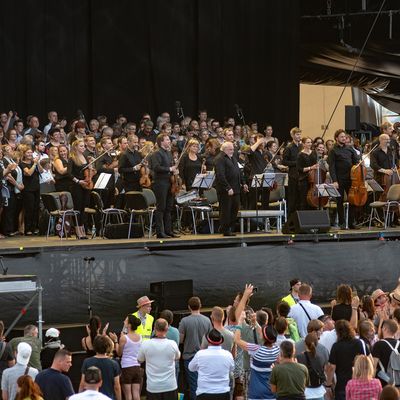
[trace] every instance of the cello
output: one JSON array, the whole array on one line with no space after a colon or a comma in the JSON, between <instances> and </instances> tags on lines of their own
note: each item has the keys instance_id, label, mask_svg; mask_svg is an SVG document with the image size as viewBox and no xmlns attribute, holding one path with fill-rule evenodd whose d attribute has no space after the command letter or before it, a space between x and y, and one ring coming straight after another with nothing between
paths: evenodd
<instances>
[{"instance_id":1,"label":"cello","mask_svg":"<svg viewBox=\"0 0 400 400\"><path fill-rule=\"evenodd\" d=\"M365 206L368 196L367 187L366 188L365 178L367 174L367 170L364 164L364 159L374 150L378 147L377 143L367 154L363 155L361 161L357 164L352 166L351 171L351 187L348 194L348 200L351 205L358 206Z\"/></svg>"},{"instance_id":2,"label":"cello","mask_svg":"<svg viewBox=\"0 0 400 400\"><path fill-rule=\"evenodd\" d=\"M320 209L322 207L326 206L329 200L329 197L322 197L319 195L318 186L326 182L326 175L327 173L325 169L321 167L322 160L324 159L317 154L318 159L317 162L318 167L309 171L308 180L310 186L307 195L307 202L311 207Z\"/></svg>"}]
</instances>

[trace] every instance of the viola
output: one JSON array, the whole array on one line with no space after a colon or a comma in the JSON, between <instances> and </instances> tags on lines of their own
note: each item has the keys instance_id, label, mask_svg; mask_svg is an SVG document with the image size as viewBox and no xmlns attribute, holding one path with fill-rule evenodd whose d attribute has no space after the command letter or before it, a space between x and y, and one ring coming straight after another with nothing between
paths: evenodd
<instances>
[{"instance_id":1,"label":"viola","mask_svg":"<svg viewBox=\"0 0 400 400\"><path fill-rule=\"evenodd\" d=\"M176 172L172 174L170 178L171 186L171 194L175 196L182 190L183 183L182 179L179 174L179 170L178 168L183 156L187 151L189 141L187 141L184 148L183 149L181 154L175 163L176 168Z\"/></svg>"},{"instance_id":2,"label":"viola","mask_svg":"<svg viewBox=\"0 0 400 400\"><path fill-rule=\"evenodd\" d=\"M146 188L150 188L151 186L151 181L149 173L150 173L149 168L146 166L148 165L142 165L140 169L140 174L141 174L139 182L140 186Z\"/></svg>"},{"instance_id":3,"label":"viola","mask_svg":"<svg viewBox=\"0 0 400 400\"><path fill-rule=\"evenodd\" d=\"M84 178L85 184L85 189L90 190L92 190L94 187L93 177L96 175L96 170L90 167L84 170L84 174L85 180Z\"/></svg>"},{"instance_id":4,"label":"viola","mask_svg":"<svg viewBox=\"0 0 400 400\"><path fill-rule=\"evenodd\" d=\"M329 201L329 197L323 197L319 196L318 189L318 185L325 183L327 174L325 169L321 168L321 160L319 160L317 164L319 165L317 169L310 170L308 175L309 189L307 193L307 203L312 207L317 208L321 208L325 206Z\"/></svg>"}]
</instances>

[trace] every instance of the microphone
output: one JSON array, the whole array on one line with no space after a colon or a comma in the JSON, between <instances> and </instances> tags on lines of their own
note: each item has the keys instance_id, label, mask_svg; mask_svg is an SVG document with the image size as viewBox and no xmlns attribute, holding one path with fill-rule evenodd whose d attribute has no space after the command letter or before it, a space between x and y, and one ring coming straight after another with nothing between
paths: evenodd
<instances>
[{"instance_id":1,"label":"microphone","mask_svg":"<svg viewBox=\"0 0 400 400\"><path fill-rule=\"evenodd\" d=\"M94 261L95 259L95 257L84 257L84 261L91 262L89 261Z\"/></svg>"}]
</instances>

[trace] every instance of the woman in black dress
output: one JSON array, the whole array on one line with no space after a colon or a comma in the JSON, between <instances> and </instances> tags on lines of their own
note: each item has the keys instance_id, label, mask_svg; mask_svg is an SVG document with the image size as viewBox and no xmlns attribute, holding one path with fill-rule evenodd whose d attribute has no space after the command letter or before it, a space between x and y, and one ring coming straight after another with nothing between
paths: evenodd
<instances>
[{"instance_id":1,"label":"woman in black dress","mask_svg":"<svg viewBox=\"0 0 400 400\"><path fill-rule=\"evenodd\" d=\"M38 226L40 199L40 185L39 180L40 174L43 170L40 164L40 156L33 158L33 151L31 147L22 147L22 158L20 163L20 167L23 172L23 180L24 190L22 191L23 201L23 205L25 213L24 215L25 233L28 236L39 233Z\"/></svg>"},{"instance_id":2,"label":"woman in black dress","mask_svg":"<svg viewBox=\"0 0 400 400\"><path fill-rule=\"evenodd\" d=\"M87 175L96 173L91 167L85 168L89 164L84 155L85 149L85 143L81 138L72 143L70 155L68 163L68 173L71 177L70 191L72 196L75 210L79 211L78 220L79 225L76 229L77 238L82 239L87 239L84 226L85 220L85 212L84 214L85 207L88 207L90 202L90 192L94 185Z\"/></svg>"},{"instance_id":3,"label":"woman in black dress","mask_svg":"<svg viewBox=\"0 0 400 400\"><path fill-rule=\"evenodd\" d=\"M71 184L71 177L68 173L68 162L69 154L67 146L61 144L58 148L58 154L55 158L53 164L53 169L55 180L55 187L57 192L69 191Z\"/></svg>"},{"instance_id":4,"label":"woman in black dress","mask_svg":"<svg viewBox=\"0 0 400 400\"><path fill-rule=\"evenodd\" d=\"M196 175L197 174L201 173L202 165L201 159L198 154L200 149L199 142L195 139L190 139L187 145L187 151L182 157L179 167L179 172L186 189L186 191L190 191L192 189L192 185Z\"/></svg>"},{"instance_id":5,"label":"woman in black dress","mask_svg":"<svg viewBox=\"0 0 400 400\"><path fill-rule=\"evenodd\" d=\"M307 196L308 188L309 184L308 179L310 171L314 170L318 168L317 159L316 153L312 151L312 147L313 143L311 138L307 137L303 137L302 140L303 147L302 151L298 155L297 159L298 181L298 189L299 193L300 203L299 210L305 210L309 209L307 202Z\"/></svg>"}]
</instances>

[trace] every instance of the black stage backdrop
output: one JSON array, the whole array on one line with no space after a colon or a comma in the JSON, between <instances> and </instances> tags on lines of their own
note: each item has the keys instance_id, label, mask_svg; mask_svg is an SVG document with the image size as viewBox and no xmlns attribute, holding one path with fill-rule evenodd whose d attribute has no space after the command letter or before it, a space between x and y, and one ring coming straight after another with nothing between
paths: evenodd
<instances>
[{"instance_id":1,"label":"black stage backdrop","mask_svg":"<svg viewBox=\"0 0 400 400\"><path fill-rule=\"evenodd\" d=\"M155 251L126 249L74 251L42 252L30 258L3 257L10 274L38 274L44 289L44 319L47 324L64 323L84 323L87 319L88 289L89 272L83 260L85 256L94 255L96 259L92 268L92 308L103 320L112 322L115 329L119 329L126 314L135 310L136 298L150 293L150 282L193 279L194 294L200 296L204 305L210 307L215 305L226 306L231 303L237 292L243 289L245 283L250 282L259 287L251 302L255 307L266 305L275 307L277 301L288 292L290 279L297 277L314 285L314 301L324 302L335 298L336 286L341 283L350 283L357 291L359 296L379 288L390 291L395 288L399 275L400 241L384 242L372 241L303 243L297 242L291 246L281 244L246 247L182 250L169 250ZM9 324L30 296L19 294L0 294L2 320ZM20 326L36 320L35 304L31 310L20 322Z\"/></svg>"},{"instance_id":2,"label":"black stage backdrop","mask_svg":"<svg viewBox=\"0 0 400 400\"><path fill-rule=\"evenodd\" d=\"M107 0L3 0L0 21L0 45L2 61L0 65L1 87L0 110L17 109L21 115L38 114L43 121L48 110L55 109L69 118L75 117L77 109L81 109L89 116L105 114L113 118L119 113L124 113L132 120L137 120L144 111L155 115L165 110L174 113L174 101L181 101L186 115L196 115L199 108L207 108L210 114L219 118L234 114L234 103L242 106L247 121L272 122L279 136L286 136L289 129L298 123L299 93L298 80L299 0L267 1L261 0L120 0L111 2Z\"/></svg>"}]
</instances>

